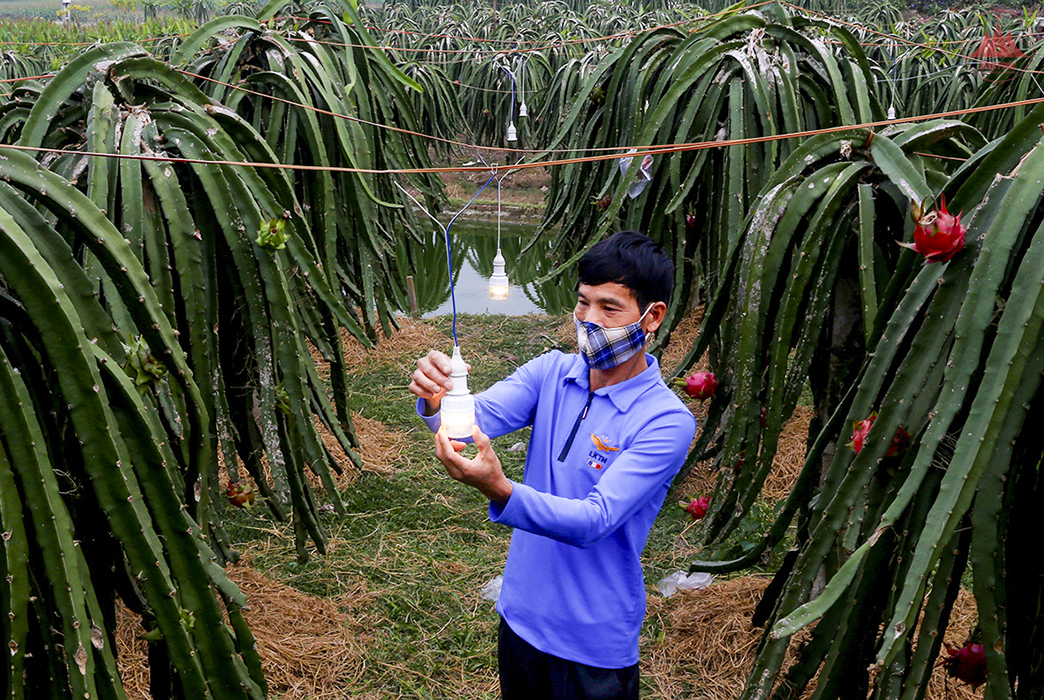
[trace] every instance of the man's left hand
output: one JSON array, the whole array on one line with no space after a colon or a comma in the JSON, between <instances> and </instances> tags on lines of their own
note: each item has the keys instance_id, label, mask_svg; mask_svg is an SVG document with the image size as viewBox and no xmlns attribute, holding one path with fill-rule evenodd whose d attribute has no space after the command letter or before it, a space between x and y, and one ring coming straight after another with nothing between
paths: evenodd
<instances>
[{"instance_id":1,"label":"man's left hand","mask_svg":"<svg viewBox=\"0 0 1044 700\"><path fill-rule=\"evenodd\" d=\"M452 478L477 489L492 501L502 504L507 503L513 489L512 484L504 475L499 457L495 454L489 438L476 426L473 432L474 443L478 450L478 454L470 459L459 453L466 447L465 443L449 439L441 427L435 434L435 455L444 465Z\"/></svg>"}]
</instances>

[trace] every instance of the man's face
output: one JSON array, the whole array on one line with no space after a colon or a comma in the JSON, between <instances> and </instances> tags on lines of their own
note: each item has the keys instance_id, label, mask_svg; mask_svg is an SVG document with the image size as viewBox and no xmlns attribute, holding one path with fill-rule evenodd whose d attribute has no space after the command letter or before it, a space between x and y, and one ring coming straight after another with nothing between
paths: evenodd
<instances>
[{"instance_id":1,"label":"man's face","mask_svg":"<svg viewBox=\"0 0 1044 700\"><path fill-rule=\"evenodd\" d=\"M579 284L577 301L574 311L576 318L580 320L594 323L606 328L616 328L636 322L642 317L642 312L631 289L616 282L609 282L598 285Z\"/></svg>"}]
</instances>

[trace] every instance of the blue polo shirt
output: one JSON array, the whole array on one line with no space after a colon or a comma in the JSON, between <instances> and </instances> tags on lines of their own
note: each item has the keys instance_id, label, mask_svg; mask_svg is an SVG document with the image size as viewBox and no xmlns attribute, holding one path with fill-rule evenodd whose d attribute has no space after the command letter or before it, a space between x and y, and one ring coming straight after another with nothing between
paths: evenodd
<instances>
[{"instance_id":1,"label":"blue polo shirt","mask_svg":"<svg viewBox=\"0 0 1044 700\"><path fill-rule=\"evenodd\" d=\"M590 392L587 366L579 355L553 351L529 361L510 376L476 396L476 421L483 432L493 438L532 425L523 483L513 483L513 491L506 505L490 503L490 520L514 528L497 609L514 632L542 652L600 668L622 668L638 663L638 637L645 613L645 590L640 555L672 480L683 463L695 431L695 418L662 379L656 358L647 354L648 368L629 380ZM430 429L438 430L439 416L423 418Z\"/></svg>"}]
</instances>

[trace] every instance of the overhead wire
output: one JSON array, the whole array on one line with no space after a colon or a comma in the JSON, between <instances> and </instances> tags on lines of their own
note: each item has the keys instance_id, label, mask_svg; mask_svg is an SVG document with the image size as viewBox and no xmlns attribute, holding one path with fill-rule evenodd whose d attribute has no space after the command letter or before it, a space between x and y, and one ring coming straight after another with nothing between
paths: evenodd
<instances>
[{"instance_id":1,"label":"overhead wire","mask_svg":"<svg viewBox=\"0 0 1044 700\"><path fill-rule=\"evenodd\" d=\"M748 138L630 147L630 152L596 155L555 160L535 160L516 164L513 168L518 170L621 159L622 158L652 156L787 140L797 138L807 138L818 135L870 129L905 123L913 123L1044 103L1044 97L935 113L794 132L789 132ZM0 144L0 150L6 149L57 155L92 156L131 160L265 168L322 172L336 172L385 175L392 174L425 174L488 171L489 166L456 166L421 168L364 168L341 166L325 166L248 161L205 160L158 155L123 154L8 144ZM495 149L505 151L511 149Z\"/></svg>"},{"instance_id":2,"label":"overhead wire","mask_svg":"<svg viewBox=\"0 0 1044 700\"><path fill-rule=\"evenodd\" d=\"M800 132L726 141L700 142L662 146L629 146L577 149L520 149L478 145L435 136L338 113L249 89L185 70L178 70L184 75L329 116L468 149L505 152L541 156L553 153L583 153L617 151L603 155L547 161L538 160L517 167L538 167L626 157L628 150L636 150L638 155L680 152L718 146L738 145L811 136L817 134L953 116L1040 103L1044 98L1021 101L905 118ZM366 173L423 173L458 172L482 168L452 167L447 168L385 169L331 168L335 171ZM781 4L817 17L867 31L892 40L923 48L925 45L849 22L832 18L781 0ZM293 169L324 170L321 166L254 163L259 167L283 167ZM630 35L707 19L716 15L709 15L684 22L650 28ZM173 161L167 157L136 156L143 160ZM49 77L48 76L7 79L1 82L12 82ZM173 162L203 162L224 163L220 161L204 161L174 158ZM122 154L89 153L101 157L128 157ZM87 152L50 149L54 153L78 153L88 156ZM376 49L385 47L356 44L342 44L348 46ZM744 9L751 9L768 4L771 0L767 0ZM522 52L514 50L500 51L494 55ZM287 37L293 41L310 41L299 37ZM616 34L606 38L617 38L625 35ZM245 164L229 160L228 164Z\"/></svg>"}]
</instances>

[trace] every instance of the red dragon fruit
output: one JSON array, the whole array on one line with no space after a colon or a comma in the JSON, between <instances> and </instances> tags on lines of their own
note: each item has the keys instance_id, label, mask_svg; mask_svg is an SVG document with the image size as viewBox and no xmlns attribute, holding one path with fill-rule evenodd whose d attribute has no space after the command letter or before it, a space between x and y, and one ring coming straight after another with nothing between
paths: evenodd
<instances>
[{"instance_id":1,"label":"red dragon fruit","mask_svg":"<svg viewBox=\"0 0 1044 700\"><path fill-rule=\"evenodd\" d=\"M942 659L941 663L949 676L965 682L976 687L986 682L987 666L983 645L969 641L960 648L953 648L948 645L945 646L950 657Z\"/></svg>"},{"instance_id":2,"label":"red dragon fruit","mask_svg":"<svg viewBox=\"0 0 1044 700\"><path fill-rule=\"evenodd\" d=\"M876 411L861 421L853 421L853 433L851 441L848 445L857 455L862 448L865 439L878 415ZM890 458L901 455L910 447L911 436L907 430L900 426L897 430L886 452L885 457Z\"/></svg>"},{"instance_id":3,"label":"red dragon fruit","mask_svg":"<svg viewBox=\"0 0 1044 700\"><path fill-rule=\"evenodd\" d=\"M853 421L853 433L851 441L848 445L857 455L861 450L865 439L877 417L877 412L875 411L867 418L861 421Z\"/></svg>"},{"instance_id":4,"label":"red dragon fruit","mask_svg":"<svg viewBox=\"0 0 1044 700\"><path fill-rule=\"evenodd\" d=\"M689 396L698 400L703 401L712 397L718 384L718 381L713 373L709 372L697 371L692 374L686 379L685 390Z\"/></svg>"},{"instance_id":5,"label":"red dragon fruit","mask_svg":"<svg viewBox=\"0 0 1044 700\"><path fill-rule=\"evenodd\" d=\"M231 504L241 508L245 508L249 509L253 504L255 497L255 491L250 484L242 482L229 482L227 490L227 495Z\"/></svg>"},{"instance_id":6,"label":"red dragon fruit","mask_svg":"<svg viewBox=\"0 0 1044 700\"><path fill-rule=\"evenodd\" d=\"M925 212L916 203L912 208L912 215L916 224L913 244L899 243L904 247L910 248L925 257L925 263L948 261L964 247L967 228L960 223L960 213L955 218L947 211L944 196L937 210Z\"/></svg>"},{"instance_id":7,"label":"red dragon fruit","mask_svg":"<svg viewBox=\"0 0 1044 700\"><path fill-rule=\"evenodd\" d=\"M911 439L910 433L904 428L901 425L897 430L886 452L886 458L897 456L904 454L910 445Z\"/></svg>"},{"instance_id":8,"label":"red dragon fruit","mask_svg":"<svg viewBox=\"0 0 1044 700\"><path fill-rule=\"evenodd\" d=\"M705 516L709 507L710 496L700 496L702 497L692 499L690 502L681 501L677 504L689 513L693 520L700 520Z\"/></svg>"}]
</instances>

